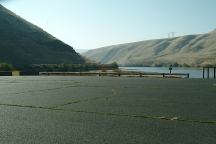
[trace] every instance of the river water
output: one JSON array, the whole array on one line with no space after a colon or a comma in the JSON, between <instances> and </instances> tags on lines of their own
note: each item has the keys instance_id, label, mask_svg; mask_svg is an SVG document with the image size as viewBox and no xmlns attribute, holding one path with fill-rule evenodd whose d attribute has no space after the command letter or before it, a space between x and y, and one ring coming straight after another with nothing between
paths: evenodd
<instances>
[{"instance_id":1,"label":"river water","mask_svg":"<svg viewBox=\"0 0 216 144\"><path fill-rule=\"evenodd\" d=\"M169 73L169 67L121 67L119 68L124 71L128 71L145 72L150 72L165 73ZM201 68L190 68L180 67L176 67L178 68L173 68L172 73L188 73L190 74L190 78L203 78L203 69ZM210 69L210 77L213 78L214 74L214 70L212 69ZM207 70L205 73L205 74L207 78Z\"/></svg>"}]
</instances>

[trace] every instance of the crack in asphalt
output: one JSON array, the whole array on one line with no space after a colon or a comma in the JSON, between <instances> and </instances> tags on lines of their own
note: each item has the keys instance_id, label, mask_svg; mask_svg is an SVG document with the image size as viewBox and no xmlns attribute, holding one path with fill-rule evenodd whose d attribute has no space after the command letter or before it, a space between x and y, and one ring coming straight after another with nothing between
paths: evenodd
<instances>
[{"instance_id":1,"label":"crack in asphalt","mask_svg":"<svg viewBox=\"0 0 216 144\"><path fill-rule=\"evenodd\" d=\"M59 107L66 106L72 104L84 102L92 101L100 99L106 99L112 97L112 96L101 97L100 95L100 97L96 97L83 100L77 100L69 102L59 105L51 107L48 108L54 109Z\"/></svg>"},{"instance_id":2,"label":"crack in asphalt","mask_svg":"<svg viewBox=\"0 0 216 144\"><path fill-rule=\"evenodd\" d=\"M11 94L15 95L28 93L35 92L39 92L37 91L42 92L49 91L62 89L76 87L97 87L95 88L104 87L106 86L100 86L94 85L96 86L84 85L70 85L66 86L62 87L63 86L59 87L52 88L37 90L31 90L19 92L16 92L12 93L14 92L10 93L0 93L1 95L5 94L9 95L7 94Z\"/></svg>"},{"instance_id":3,"label":"crack in asphalt","mask_svg":"<svg viewBox=\"0 0 216 144\"><path fill-rule=\"evenodd\" d=\"M77 100L69 102L59 105L53 106L54 107L50 107L48 108L54 109L59 107L66 106L72 104L84 102L92 101L102 99L107 99L117 96L117 93L115 89L113 87L111 91L112 93L112 95L110 96L101 97L100 95L100 97L96 97L82 100Z\"/></svg>"},{"instance_id":4,"label":"crack in asphalt","mask_svg":"<svg viewBox=\"0 0 216 144\"><path fill-rule=\"evenodd\" d=\"M62 111L67 112L80 113L91 114L100 115L109 116L124 117L139 118L144 119L161 120L171 121L184 122L191 123L208 124L216 124L216 120L200 120L190 119L186 119L175 117L170 117L158 116L142 115L124 114L115 113L103 112L97 112L91 111L79 110L71 109L69 110L57 108L53 108L38 106L27 105L9 104L0 104L0 106L17 107L23 108L40 109L48 110L53 111Z\"/></svg>"}]
</instances>

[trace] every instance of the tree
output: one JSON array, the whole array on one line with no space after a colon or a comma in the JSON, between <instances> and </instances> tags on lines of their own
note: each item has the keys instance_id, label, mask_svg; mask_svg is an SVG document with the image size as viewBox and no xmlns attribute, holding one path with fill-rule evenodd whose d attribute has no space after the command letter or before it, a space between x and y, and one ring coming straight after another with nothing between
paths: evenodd
<instances>
[{"instance_id":1,"label":"tree","mask_svg":"<svg viewBox=\"0 0 216 144\"><path fill-rule=\"evenodd\" d=\"M119 67L117 63L118 62L113 62L111 65L112 68L114 69L118 69Z\"/></svg>"},{"instance_id":2,"label":"tree","mask_svg":"<svg viewBox=\"0 0 216 144\"><path fill-rule=\"evenodd\" d=\"M173 67L179 67L180 66L176 61L173 65Z\"/></svg>"},{"instance_id":3,"label":"tree","mask_svg":"<svg viewBox=\"0 0 216 144\"><path fill-rule=\"evenodd\" d=\"M13 66L11 64L5 63L0 63L0 71L12 71L13 70Z\"/></svg>"}]
</instances>

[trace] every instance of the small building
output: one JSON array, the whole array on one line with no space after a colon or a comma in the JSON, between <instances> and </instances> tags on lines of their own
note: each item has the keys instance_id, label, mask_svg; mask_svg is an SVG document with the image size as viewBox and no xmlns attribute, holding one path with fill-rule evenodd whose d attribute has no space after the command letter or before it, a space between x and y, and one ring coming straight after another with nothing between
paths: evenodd
<instances>
[{"instance_id":1,"label":"small building","mask_svg":"<svg viewBox=\"0 0 216 144\"><path fill-rule=\"evenodd\" d=\"M20 71L15 70L13 71L12 72L12 76L20 76Z\"/></svg>"}]
</instances>

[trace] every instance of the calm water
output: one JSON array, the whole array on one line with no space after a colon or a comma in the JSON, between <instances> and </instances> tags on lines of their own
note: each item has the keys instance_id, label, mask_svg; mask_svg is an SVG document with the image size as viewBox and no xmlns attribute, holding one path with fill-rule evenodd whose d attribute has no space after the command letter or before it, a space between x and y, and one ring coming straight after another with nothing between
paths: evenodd
<instances>
[{"instance_id":1,"label":"calm water","mask_svg":"<svg viewBox=\"0 0 216 144\"><path fill-rule=\"evenodd\" d=\"M152 72L165 73L169 73L169 67L120 67L121 70L126 71L130 71L145 72ZM172 73L188 73L190 74L190 78L202 78L203 76L203 72L202 68L184 68L180 67L182 68L173 68ZM210 76L212 79L213 75L213 70L210 70Z\"/></svg>"}]
</instances>

